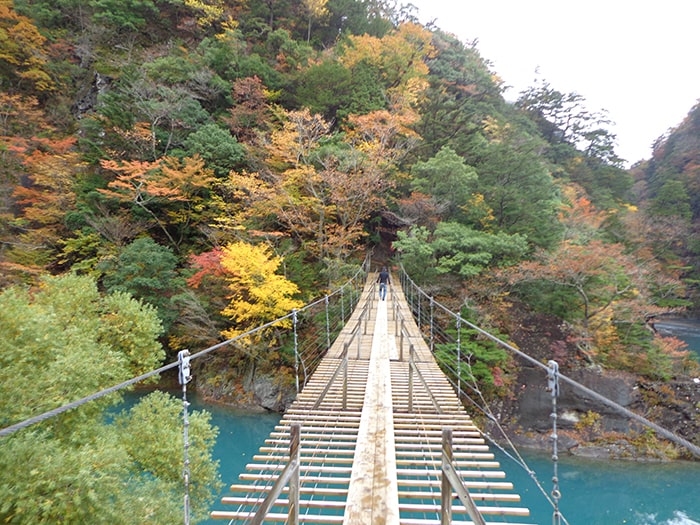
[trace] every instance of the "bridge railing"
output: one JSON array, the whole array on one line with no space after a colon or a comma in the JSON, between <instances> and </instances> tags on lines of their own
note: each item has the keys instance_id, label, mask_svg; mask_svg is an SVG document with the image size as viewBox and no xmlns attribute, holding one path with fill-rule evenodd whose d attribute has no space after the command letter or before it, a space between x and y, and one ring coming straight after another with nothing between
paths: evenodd
<instances>
[{"instance_id":1,"label":"bridge railing","mask_svg":"<svg viewBox=\"0 0 700 525\"><path fill-rule=\"evenodd\" d=\"M453 433L451 428L443 428L442 433L442 447L441 470L442 475L441 484L441 504L440 519L441 525L448 525L452 523L452 511L453 491L455 492L475 525L487 525L481 513L478 509L468 490L457 473L454 465L453 446Z\"/></svg>"},{"instance_id":2,"label":"bridge railing","mask_svg":"<svg viewBox=\"0 0 700 525\"><path fill-rule=\"evenodd\" d=\"M355 275L335 291L308 305L292 314L294 333L295 375L297 393L302 390L320 362L346 324L357 305L364 287L369 266L368 258ZM298 338L303 330L304 338Z\"/></svg>"},{"instance_id":3,"label":"bridge railing","mask_svg":"<svg viewBox=\"0 0 700 525\"><path fill-rule=\"evenodd\" d=\"M118 384L0 429L0 439L18 431L43 422L103 397L126 389L179 367L181 376L188 375L183 384L183 425L185 437L183 440L184 456L187 457L188 440L186 436L187 416L186 383L190 380L189 371L190 362L227 346L240 343L246 338L266 330L282 322L292 320L293 332L294 359L297 391L307 380L344 326L356 306L365 283L370 261L369 256L354 275L335 291L308 305L232 338L191 354L186 350L179 353L178 360ZM189 524L188 486L189 482L189 474L186 467L183 472L185 499L185 523ZM304 334L303 342L299 343L299 332ZM307 332L315 336L306 337ZM183 374L186 363L187 373Z\"/></svg>"},{"instance_id":4,"label":"bridge railing","mask_svg":"<svg viewBox=\"0 0 700 525\"><path fill-rule=\"evenodd\" d=\"M469 369L471 356L467 353L463 353L462 330L466 328L491 341L503 349L533 366L541 369L551 377L553 360L546 364L530 356L494 335L465 319L458 313L454 312L435 300L415 283L401 266L400 271L400 282L405 296L415 320L433 352L436 344L445 343L451 353L450 359L437 359L460 396L468 397L467 390L471 391L480 397L481 393ZM684 448L696 457L700 459L700 447L666 429L562 374L557 371L555 380L563 382L592 399L649 428L661 436ZM495 417L488 411L484 411L491 421L497 422ZM475 406L483 411L486 407L474 402ZM449 333L448 327L454 327L455 336Z\"/></svg>"},{"instance_id":5,"label":"bridge railing","mask_svg":"<svg viewBox=\"0 0 700 525\"><path fill-rule=\"evenodd\" d=\"M287 520L286 524L299 525L300 461L300 424L292 424L290 427L290 438L289 461L276 480L268 494L258 508L254 516L249 522L250 525L261 525L265 520L267 515L286 486L289 485L289 500Z\"/></svg>"}]
</instances>

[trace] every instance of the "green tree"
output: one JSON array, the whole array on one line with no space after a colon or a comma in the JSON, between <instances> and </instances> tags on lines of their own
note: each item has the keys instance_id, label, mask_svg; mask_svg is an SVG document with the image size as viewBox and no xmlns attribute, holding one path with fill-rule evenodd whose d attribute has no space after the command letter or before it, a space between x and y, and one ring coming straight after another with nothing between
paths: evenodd
<instances>
[{"instance_id":1,"label":"green tree","mask_svg":"<svg viewBox=\"0 0 700 525\"><path fill-rule=\"evenodd\" d=\"M463 158L458 155L449 147L443 147L434 157L425 162L419 162L413 165L412 170L413 179L412 184L413 190L434 196L438 203L444 205L447 218L453 218L462 206L466 205L476 184L477 176L476 171L471 167L467 165Z\"/></svg>"},{"instance_id":2,"label":"green tree","mask_svg":"<svg viewBox=\"0 0 700 525\"><path fill-rule=\"evenodd\" d=\"M150 17L157 15L158 9L153 0L92 0L88 3L94 10L94 19L117 32L136 32L142 29L146 24Z\"/></svg>"},{"instance_id":3,"label":"green tree","mask_svg":"<svg viewBox=\"0 0 700 525\"><path fill-rule=\"evenodd\" d=\"M454 36L437 31L433 33L433 45L436 50L435 57L428 61L430 86L420 104L421 119L415 130L425 139L419 151L422 156L428 157L434 155L444 146L448 146L472 165L479 159L485 140L482 129L485 116L502 114L507 108L501 95L499 79L490 70L489 64L480 54L474 43L467 46Z\"/></svg>"},{"instance_id":4,"label":"green tree","mask_svg":"<svg viewBox=\"0 0 700 525\"><path fill-rule=\"evenodd\" d=\"M690 220L692 216L692 212L690 203L690 199L684 185L681 181L673 180L667 180L659 190L652 204L652 211L656 214L663 216L675 216L686 220Z\"/></svg>"},{"instance_id":5,"label":"green tree","mask_svg":"<svg viewBox=\"0 0 700 525\"><path fill-rule=\"evenodd\" d=\"M306 107L313 113L322 115L327 120L332 121L340 109L346 106L349 98L353 95L350 83L352 75L350 71L341 64L333 60L326 60L299 73L296 80L295 101L298 106Z\"/></svg>"},{"instance_id":6,"label":"green tree","mask_svg":"<svg viewBox=\"0 0 700 525\"><path fill-rule=\"evenodd\" d=\"M474 165L479 175L477 192L482 194L494 217L494 227L508 233L525 235L529 242L537 246L550 246L559 239L561 231L556 219L560 200L554 181L540 155L541 142L519 131L510 124L489 120L485 128L490 143L481 149L481 160Z\"/></svg>"},{"instance_id":7,"label":"green tree","mask_svg":"<svg viewBox=\"0 0 700 525\"><path fill-rule=\"evenodd\" d=\"M1 294L0 323L4 336L0 344L2 350L0 376L2 387L8 389L1 399L4 426L64 403L79 398L126 379L146 369L156 368L165 354L156 339L163 329L154 309L123 294L104 297L100 295L92 278L69 275L44 279L39 289L32 293L23 288L9 288ZM38 387L26 389L26 381L29 376ZM130 328L130 334L120 333L126 325Z\"/></svg>"},{"instance_id":8,"label":"green tree","mask_svg":"<svg viewBox=\"0 0 700 525\"><path fill-rule=\"evenodd\" d=\"M459 223L440 222L432 234L424 227L411 228L410 233L398 232L398 240L392 244L401 254L403 263L410 275L415 276L422 282L441 274L452 274L467 279L478 275L487 268L515 263L523 257L528 249L526 239L520 235L509 235L503 232L495 234L478 231Z\"/></svg>"},{"instance_id":9,"label":"green tree","mask_svg":"<svg viewBox=\"0 0 700 525\"><path fill-rule=\"evenodd\" d=\"M154 392L144 398L129 411L122 411L115 422L119 437L119 444L124 447L131 461L132 475L153 490L162 491L168 495L169 506L162 509L152 509L154 517L168 512L168 520L156 519L158 523L175 523L182 519L182 508L181 504L183 488L181 463L172 459L181 457L183 449L182 434L182 402L163 392ZM195 411L188 415L188 433L190 437L188 455L190 476L189 493L193 508L194 518L198 521L205 518L213 501L212 492L221 488L218 472L218 462L213 459L213 450L219 429L211 426L211 416L207 412ZM177 502L176 506L169 502Z\"/></svg>"},{"instance_id":10,"label":"green tree","mask_svg":"<svg viewBox=\"0 0 700 525\"><path fill-rule=\"evenodd\" d=\"M182 516L182 464L172 458L181 457L181 403L160 394L150 397L119 417L117 425L108 424L104 410L122 399L118 393L95 400L2 438L0 461L0 520L6 524L111 524L174 523ZM3 428L117 384L161 364L165 353L156 339L163 329L154 309L122 293L102 295L92 277L69 275L44 278L39 288L9 287L0 294L0 422ZM216 465L211 456L215 433L206 414L193 413L190 419L190 470L192 474L193 514L202 519L218 488Z\"/></svg>"},{"instance_id":11,"label":"green tree","mask_svg":"<svg viewBox=\"0 0 700 525\"><path fill-rule=\"evenodd\" d=\"M111 292L117 291L126 292L156 308L159 316L167 330L175 319L178 313L172 302L172 298L185 285L177 273L177 259L171 250L158 244L149 237L143 237L135 240L130 244L123 248L117 257L103 260L98 265L98 269L104 273L103 282L106 289Z\"/></svg>"},{"instance_id":12,"label":"green tree","mask_svg":"<svg viewBox=\"0 0 700 525\"><path fill-rule=\"evenodd\" d=\"M189 158L198 155L205 161L208 168L213 170L216 176L221 177L226 176L231 170L240 165L245 153L242 147L231 133L212 123L208 123L201 127L186 138L183 145Z\"/></svg>"}]
</instances>

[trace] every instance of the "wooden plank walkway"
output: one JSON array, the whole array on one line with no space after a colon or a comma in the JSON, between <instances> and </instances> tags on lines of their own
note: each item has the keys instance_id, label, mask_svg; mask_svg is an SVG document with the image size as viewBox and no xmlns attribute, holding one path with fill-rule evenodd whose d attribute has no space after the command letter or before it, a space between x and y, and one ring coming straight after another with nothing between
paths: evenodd
<instances>
[{"instance_id":1,"label":"wooden plank walkway","mask_svg":"<svg viewBox=\"0 0 700 525\"><path fill-rule=\"evenodd\" d=\"M299 523L362 525L417 525L440 524L442 433L444 426L453 429L455 467L486 522L492 525L526 523L529 510L520 506L520 500L459 401L453 389L433 358L412 318L408 305L399 287L391 287L386 301L378 300L373 282L369 278L356 309L308 383L240 477L240 482L231 486L232 496L221 499L233 510L211 512L211 517L241 524L250 520L289 460L290 429L293 424L300 424L300 460ZM265 519L265 523L288 523L289 489L285 488ZM459 504L453 504L453 524L473 524L465 508ZM414 362L419 374L411 370L408 353L412 344L414 351ZM401 329L398 319L404 319L404 336L398 333Z\"/></svg>"}]
</instances>

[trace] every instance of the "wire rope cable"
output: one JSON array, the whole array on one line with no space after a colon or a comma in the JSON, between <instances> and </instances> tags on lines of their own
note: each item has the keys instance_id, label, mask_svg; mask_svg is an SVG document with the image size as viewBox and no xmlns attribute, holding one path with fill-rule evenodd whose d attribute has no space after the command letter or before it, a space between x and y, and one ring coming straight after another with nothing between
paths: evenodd
<instances>
[{"instance_id":1,"label":"wire rope cable","mask_svg":"<svg viewBox=\"0 0 700 525\"><path fill-rule=\"evenodd\" d=\"M168 364L92 394L16 423L0 429L0 438L7 436L17 431L39 423L100 398L156 376L180 366L180 361L175 361ZM205 349L190 355L188 359L193 360L209 354L221 348L232 344L291 318L296 314L290 311L288 314L247 331L234 337L211 346ZM302 307L299 311L308 309L325 302L327 297L332 297L338 294L343 294L342 290L348 283L344 283L338 290ZM360 268L347 282L352 282L366 273L369 262L369 255Z\"/></svg>"},{"instance_id":2,"label":"wire rope cable","mask_svg":"<svg viewBox=\"0 0 700 525\"><path fill-rule=\"evenodd\" d=\"M614 409L632 419L639 422L675 443L684 447L694 455L700 459L700 448L687 440L634 412L609 399L563 374L560 373L558 377L562 381L609 407ZM548 369L547 365L532 357L481 328L466 320L462 319L462 323L467 325L474 330L533 365L542 369L546 372ZM418 293L428 297L428 295L410 279L407 275L406 280L414 287ZM447 311L448 309L436 301L436 304Z\"/></svg>"}]
</instances>

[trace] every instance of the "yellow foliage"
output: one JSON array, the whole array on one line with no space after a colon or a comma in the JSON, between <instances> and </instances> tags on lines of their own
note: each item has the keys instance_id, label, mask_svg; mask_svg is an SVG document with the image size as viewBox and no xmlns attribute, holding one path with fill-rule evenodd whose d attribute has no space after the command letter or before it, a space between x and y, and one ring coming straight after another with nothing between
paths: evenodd
<instances>
[{"instance_id":1,"label":"yellow foliage","mask_svg":"<svg viewBox=\"0 0 700 525\"><path fill-rule=\"evenodd\" d=\"M315 18L320 18L329 13L326 7L328 0L303 0L303 3L307 10L309 14Z\"/></svg>"},{"instance_id":2,"label":"yellow foliage","mask_svg":"<svg viewBox=\"0 0 700 525\"><path fill-rule=\"evenodd\" d=\"M510 123L503 123L494 117L492 116L488 116L483 120L484 132L491 143L501 143L508 135L512 131L512 127Z\"/></svg>"},{"instance_id":3,"label":"yellow foliage","mask_svg":"<svg viewBox=\"0 0 700 525\"><path fill-rule=\"evenodd\" d=\"M271 255L269 246L251 244L240 241L228 245L222 249L221 264L226 271L231 293L231 301L228 307L223 310L222 314L228 317L235 323L235 327L224 331L224 336L232 338L258 325L278 319L303 306L303 302L292 297L299 292L297 285L276 273L282 262L282 257ZM285 319L276 326L289 327L291 323L290 319Z\"/></svg>"},{"instance_id":4,"label":"yellow foliage","mask_svg":"<svg viewBox=\"0 0 700 525\"><path fill-rule=\"evenodd\" d=\"M184 0L185 5L190 8L201 13L197 21L200 26L205 27L209 26L217 20L221 19L224 12L224 4L223 0Z\"/></svg>"},{"instance_id":5,"label":"yellow foliage","mask_svg":"<svg viewBox=\"0 0 700 525\"><path fill-rule=\"evenodd\" d=\"M50 91L56 87L46 69L48 62L46 50L47 39L39 31L30 19L15 12L13 2L3 1L0 5L0 68L4 63L9 66L9 70L21 80L29 81L37 91Z\"/></svg>"},{"instance_id":6,"label":"yellow foliage","mask_svg":"<svg viewBox=\"0 0 700 525\"><path fill-rule=\"evenodd\" d=\"M484 195L480 193L473 193L467 202L462 208L462 211L472 220L478 221L484 231L491 232L496 221L493 209L486 203Z\"/></svg>"},{"instance_id":7,"label":"yellow foliage","mask_svg":"<svg viewBox=\"0 0 700 525\"><path fill-rule=\"evenodd\" d=\"M389 98L396 102L397 95L403 102L413 102L424 92L428 85L427 80L429 69L425 61L434 55L435 50L431 43L432 37L431 33L420 25L411 23L404 23L381 39L367 35L349 37L350 45L346 50L341 60L344 65L351 69L363 62L373 65L381 72L383 81L389 87L388 92Z\"/></svg>"}]
</instances>

